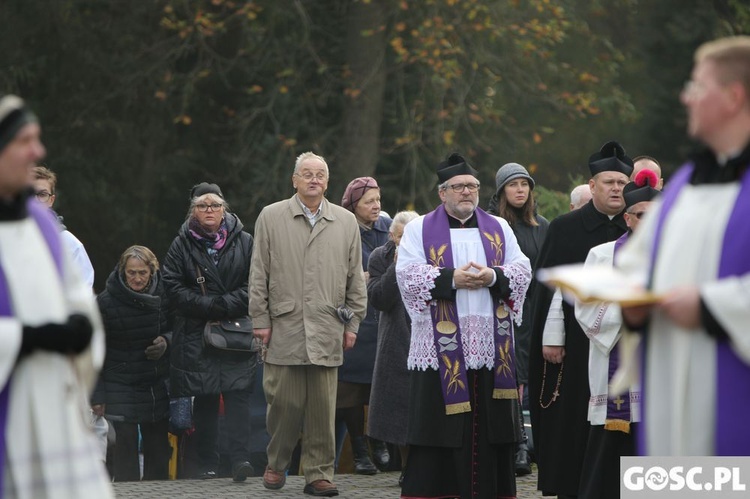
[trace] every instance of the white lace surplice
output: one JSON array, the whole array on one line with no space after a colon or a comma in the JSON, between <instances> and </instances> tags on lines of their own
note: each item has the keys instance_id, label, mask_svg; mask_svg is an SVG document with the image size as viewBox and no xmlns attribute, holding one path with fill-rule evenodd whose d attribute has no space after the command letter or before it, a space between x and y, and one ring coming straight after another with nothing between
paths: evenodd
<instances>
[{"instance_id":1,"label":"white lace surplice","mask_svg":"<svg viewBox=\"0 0 750 499\"><path fill-rule=\"evenodd\" d=\"M438 361L429 306L435 306L431 301L431 291L434 287L434 280L439 274L439 269L427 264L423 246L422 233L424 216L407 224L400 244L396 271L399 285L405 306L412 319L412 332L408 364L409 369L438 369ZM466 365L468 369L492 368L494 364L494 307L489 290L485 288L477 290L458 289L456 293L456 306L458 311L461 341ZM515 323L520 324L524 298L531 276L529 260L521 251L511 229L505 220L497 218L500 222L505 236L505 261L502 272L510 279L512 309L505 305ZM487 266L487 261L478 228L470 229L451 229L451 247L454 267L458 268L472 261Z\"/></svg>"}]
</instances>

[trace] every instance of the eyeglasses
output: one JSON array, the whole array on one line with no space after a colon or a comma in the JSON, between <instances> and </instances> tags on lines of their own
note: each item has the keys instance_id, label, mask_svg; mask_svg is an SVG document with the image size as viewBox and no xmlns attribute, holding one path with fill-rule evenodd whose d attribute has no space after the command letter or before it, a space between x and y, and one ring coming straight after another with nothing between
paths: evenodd
<instances>
[{"instance_id":1,"label":"eyeglasses","mask_svg":"<svg viewBox=\"0 0 750 499\"><path fill-rule=\"evenodd\" d=\"M210 209L209 208L213 211L217 211L223 207L223 205L219 203L217 203L205 204L201 203L196 205L196 208L201 212L206 212Z\"/></svg>"},{"instance_id":2,"label":"eyeglasses","mask_svg":"<svg viewBox=\"0 0 750 499\"><path fill-rule=\"evenodd\" d=\"M463 193L464 189L468 189L470 193L474 193L479 189L480 185L479 183L463 183L459 184L446 185L446 189L448 188L452 189L454 193Z\"/></svg>"},{"instance_id":3,"label":"eyeglasses","mask_svg":"<svg viewBox=\"0 0 750 499\"><path fill-rule=\"evenodd\" d=\"M322 173L315 174L315 175L309 172L307 172L303 174L296 173L295 175L309 182L310 181L314 178L321 182L325 181L327 177L326 174Z\"/></svg>"},{"instance_id":4,"label":"eyeglasses","mask_svg":"<svg viewBox=\"0 0 750 499\"><path fill-rule=\"evenodd\" d=\"M646 213L646 211L641 211L639 212L628 212L628 214L635 217L640 220Z\"/></svg>"},{"instance_id":5,"label":"eyeglasses","mask_svg":"<svg viewBox=\"0 0 750 499\"><path fill-rule=\"evenodd\" d=\"M46 202L54 195L44 190L35 193L35 197L40 201L42 202Z\"/></svg>"}]
</instances>

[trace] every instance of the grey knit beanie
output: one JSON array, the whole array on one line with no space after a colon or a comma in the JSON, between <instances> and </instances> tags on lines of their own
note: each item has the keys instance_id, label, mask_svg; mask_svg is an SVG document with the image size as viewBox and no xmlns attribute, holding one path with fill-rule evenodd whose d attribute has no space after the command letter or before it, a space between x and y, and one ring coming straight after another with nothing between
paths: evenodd
<instances>
[{"instance_id":1,"label":"grey knit beanie","mask_svg":"<svg viewBox=\"0 0 750 499\"><path fill-rule=\"evenodd\" d=\"M517 163L507 163L498 170L495 177L496 183L496 191L498 191L509 182L518 178L524 178L529 181L530 189L534 190L535 183L533 179L529 174L525 167Z\"/></svg>"}]
</instances>

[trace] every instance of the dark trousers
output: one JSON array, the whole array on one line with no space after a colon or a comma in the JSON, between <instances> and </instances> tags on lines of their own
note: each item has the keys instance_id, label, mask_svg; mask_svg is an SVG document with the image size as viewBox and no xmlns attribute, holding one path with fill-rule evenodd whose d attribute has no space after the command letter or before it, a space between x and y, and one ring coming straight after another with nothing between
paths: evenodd
<instances>
[{"instance_id":1,"label":"dark trousers","mask_svg":"<svg viewBox=\"0 0 750 499\"><path fill-rule=\"evenodd\" d=\"M113 455L114 463L114 480L119 482L126 481L137 481L141 479L139 458L138 437L138 429L139 425L142 438L144 463L143 472L143 480L164 480L168 479L169 460L171 456L171 449L168 439L168 419L150 423L139 423L111 422L115 430L116 442Z\"/></svg>"},{"instance_id":2,"label":"dark trousers","mask_svg":"<svg viewBox=\"0 0 750 499\"><path fill-rule=\"evenodd\" d=\"M218 418L220 394L195 396L194 400L193 417L199 464L202 472L209 471L218 471L219 460L218 443ZM224 428L228 437L228 453L232 464L250 460L250 428L251 408L249 391L232 391L223 393L224 407Z\"/></svg>"}]
</instances>

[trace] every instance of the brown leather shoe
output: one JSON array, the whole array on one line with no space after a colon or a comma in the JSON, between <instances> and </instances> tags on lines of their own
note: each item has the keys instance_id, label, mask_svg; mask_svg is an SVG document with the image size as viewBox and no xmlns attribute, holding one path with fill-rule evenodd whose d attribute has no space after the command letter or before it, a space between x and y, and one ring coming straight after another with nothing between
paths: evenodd
<instances>
[{"instance_id":1,"label":"brown leather shoe","mask_svg":"<svg viewBox=\"0 0 750 499\"><path fill-rule=\"evenodd\" d=\"M309 494L315 496L319 496L328 497L337 496L339 492L336 486L331 482L327 480L323 479L319 479L312 482L304 486L304 493Z\"/></svg>"},{"instance_id":2,"label":"brown leather shoe","mask_svg":"<svg viewBox=\"0 0 750 499\"><path fill-rule=\"evenodd\" d=\"M277 490L282 488L285 484L286 478L286 473L283 471L276 471L267 466L264 473L263 478L263 484L265 488L273 490Z\"/></svg>"}]
</instances>

